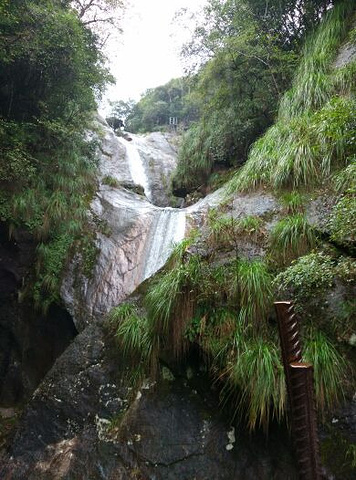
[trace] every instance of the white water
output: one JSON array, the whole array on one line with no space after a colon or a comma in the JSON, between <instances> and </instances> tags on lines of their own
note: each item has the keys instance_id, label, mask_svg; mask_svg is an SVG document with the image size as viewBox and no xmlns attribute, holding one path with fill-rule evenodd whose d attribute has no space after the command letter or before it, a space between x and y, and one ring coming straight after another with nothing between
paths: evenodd
<instances>
[{"instance_id":1,"label":"white water","mask_svg":"<svg viewBox=\"0 0 356 480\"><path fill-rule=\"evenodd\" d=\"M159 209L157 209L157 214L151 228L150 233L145 246L146 258L144 264L144 268L142 277L142 281L150 277L162 267L168 259L172 251L174 244L180 242L184 238L186 222L186 214L184 210L170 208L170 207Z\"/></svg>"},{"instance_id":2,"label":"white water","mask_svg":"<svg viewBox=\"0 0 356 480\"><path fill-rule=\"evenodd\" d=\"M133 137L131 141L126 140L119 136L120 143L125 146L126 150L126 158L128 163L131 176L134 183L143 187L146 196L150 201L151 197L151 192L149 183L142 160L135 144L135 140Z\"/></svg>"},{"instance_id":3,"label":"white water","mask_svg":"<svg viewBox=\"0 0 356 480\"><path fill-rule=\"evenodd\" d=\"M142 260L143 268L141 281L143 281L151 276L161 268L163 267L172 251L174 244L183 240L185 234L186 218L185 210L168 207L162 208L151 205L155 212L154 217L146 242L144 250L146 256ZM146 196L150 201L151 193L148 178L141 158L135 142L135 137L131 135L132 140L128 141L121 138L118 140L126 147L126 157L133 182L143 187Z\"/></svg>"}]
</instances>

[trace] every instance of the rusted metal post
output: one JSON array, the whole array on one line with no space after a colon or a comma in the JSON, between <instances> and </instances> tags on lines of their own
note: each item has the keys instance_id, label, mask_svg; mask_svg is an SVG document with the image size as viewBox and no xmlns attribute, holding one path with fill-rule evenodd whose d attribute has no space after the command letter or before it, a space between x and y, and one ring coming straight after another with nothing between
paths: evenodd
<instances>
[{"instance_id":1,"label":"rusted metal post","mask_svg":"<svg viewBox=\"0 0 356 480\"><path fill-rule=\"evenodd\" d=\"M317 423L313 379L313 369L312 365L302 362L302 350L299 333L298 320L294 310L293 303L289 301L283 302L275 302L275 306L278 320L282 354L287 388L287 393L290 405L292 429L296 456L299 468L300 480L320 480L322 479L317 428Z\"/></svg>"}]
</instances>

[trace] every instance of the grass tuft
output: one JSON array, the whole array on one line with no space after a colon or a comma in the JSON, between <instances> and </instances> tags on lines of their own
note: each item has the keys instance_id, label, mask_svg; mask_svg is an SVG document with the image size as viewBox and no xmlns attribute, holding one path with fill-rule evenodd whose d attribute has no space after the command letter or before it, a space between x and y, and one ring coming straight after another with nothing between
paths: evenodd
<instances>
[{"instance_id":1,"label":"grass tuft","mask_svg":"<svg viewBox=\"0 0 356 480\"><path fill-rule=\"evenodd\" d=\"M337 351L333 345L321 331L312 331L307 338L305 345L304 358L313 365L314 373L314 380L318 410L322 412L335 406L340 401L343 396L343 391L342 387L344 378L346 373L346 364L344 359Z\"/></svg>"},{"instance_id":2,"label":"grass tuft","mask_svg":"<svg viewBox=\"0 0 356 480\"><path fill-rule=\"evenodd\" d=\"M298 257L305 254L316 245L316 239L314 230L308 223L304 215L302 214L296 214L284 218L275 225L270 235L270 251L274 259L280 264L286 264Z\"/></svg>"}]
</instances>

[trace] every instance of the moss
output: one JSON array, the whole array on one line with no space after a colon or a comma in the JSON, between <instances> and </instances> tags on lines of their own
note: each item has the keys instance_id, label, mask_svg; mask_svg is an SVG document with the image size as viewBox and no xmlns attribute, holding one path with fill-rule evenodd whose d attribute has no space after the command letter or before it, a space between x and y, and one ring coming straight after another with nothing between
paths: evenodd
<instances>
[{"instance_id":1,"label":"moss","mask_svg":"<svg viewBox=\"0 0 356 480\"><path fill-rule=\"evenodd\" d=\"M356 252L356 238L355 234L356 216L356 196L352 194L344 194L339 200L334 207L331 214L329 222L330 233L330 237L336 244L350 248L351 252Z\"/></svg>"},{"instance_id":2,"label":"moss","mask_svg":"<svg viewBox=\"0 0 356 480\"><path fill-rule=\"evenodd\" d=\"M117 179L109 175L105 175L102 180L102 184L107 185L111 187L116 188L119 186L119 183Z\"/></svg>"}]
</instances>

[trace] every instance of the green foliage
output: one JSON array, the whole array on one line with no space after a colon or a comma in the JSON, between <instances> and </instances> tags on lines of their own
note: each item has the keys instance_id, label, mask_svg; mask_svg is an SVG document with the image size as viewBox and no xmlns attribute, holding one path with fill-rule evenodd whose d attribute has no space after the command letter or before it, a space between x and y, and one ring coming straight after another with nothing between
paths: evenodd
<instances>
[{"instance_id":1,"label":"green foliage","mask_svg":"<svg viewBox=\"0 0 356 480\"><path fill-rule=\"evenodd\" d=\"M239 254L239 247L242 236L247 236L252 240L256 240L263 235L261 224L262 223L261 219L255 216L248 216L240 218L236 218L228 215L221 215L217 209L210 209L208 220L209 232L208 243L212 248L221 249L234 250L237 257Z\"/></svg>"},{"instance_id":2,"label":"green foliage","mask_svg":"<svg viewBox=\"0 0 356 480\"><path fill-rule=\"evenodd\" d=\"M242 259L237 261L236 270L236 274L232 284L232 296L234 296L236 291L238 292L239 306L240 307L239 320L248 324L252 323L255 331L258 332L265 329L265 322L272 303L272 277L265 263L260 260L251 261Z\"/></svg>"},{"instance_id":3,"label":"green foliage","mask_svg":"<svg viewBox=\"0 0 356 480\"><path fill-rule=\"evenodd\" d=\"M270 251L273 257L274 261L281 264L285 264L298 257L306 254L309 250L315 246L316 240L314 229L309 225L304 215L302 214L297 214L285 217L274 226L270 234Z\"/></svg>"},{"instance_id":4,"label":"green foliage","mask_svg":"<svg viewBox=\"0 0 356 480\"><path fill-rule=\"evenodd\" d=\"M356 238L355 236L356 214L356 196L351 194L346 194L340 198L340 199L334 207L329 221L330 235L331 240L332 240L339 245L351 247L351 248L355 249L355 242Z\"/></svg>"},{"instance_id":5,"label":"green foliage","mask_svg":"<svg viewBox=\"0 0 356 480\"><path fill-rule=\"evenodd\" d=\"M113 325L117 339L124 354L129 360L142 362L146 365L150 365L150 362L155 359L153 337L150 332L149 324L147 318L141 315L137 306L131 303L124 303L114 308L109 312L109 322Z\"/></svg>"},{"instance_id":6,"label":"green foliage","mask_svg":"<svg viewBox=\"0 0 356 480\"><path fill-rule=\"evenodd\" d=\"M230 0L226 2L208 1L201 24L197 26L193 39L184 49L185 56L195 58L200 55L200 68L197 74L194 89L195 100L199 108L200 119L184 136L177 169L173 181L177 189L186 189L191 190L206 182L214 165L229 167L239 165L245 160L249 146L272 123L275 112L275 107L282 92L288 84L295 61L295 55L286 44L281 45L279 36L281 32L272 34L261 29L261 18L253 14L245 2L237 2Z\"/></svg>"},{"instance_id":7,"label":"green foliage","mask_svg":"<svg viewBox=\"0 0 356 480\"><path fill-rule=\"evenodd\" d=\"M277 293L278 297L284 297L289 292L293 292L293 299L296 305L297 309L308 302L312 298L323 292L333 285L334 277L333 261L331 256L321 253L311 253L296 260L289 268L277 275L274 280L274 284L277 289Z\"/></svg>"},{"instance_id":8,"label":"green foliage","mask_svg":"<svg viewBox=\"0 0 356 480\"><path fill-rule=\"evenodd\" d=\"M292 191L283 193L279 199L281 203L285 208L288 214L292 214L303 213L305 208L305 197L299 192L294 190Z\"/></svg>"},{"instance_id":9,"label":"green foliage","mask_svg":"<svg viewBox=\"0 0 356 480\"><path fill-rule=\"evenodd\" d=\"M248 339L241 349L240 353L227 373L229 381L233 389L241 392L241 396L238 403L236 413L242 416L247 415L249 429L253 430L258 426L264 426L266 429L271 418L275 418L280 421L283 417L285 411L286 401L286 393L284 376L278 347L272 342L260 337L252 339Z\"/></svg>"},{"instance_id":10,"label":"green foliage","mask_svg":"<svg viewBox=\"0 0 356 480\"><path fill-rule=\"evenodd\" d=\"M169 343L177 356L184 352L186 345L184 339L184 334L188 320L192 317L202 277L201 264L199 256L193 255L186 259L182 258L180 262L176 261L176 265L170 270L157 279L151 286L146 296L146 305L152 328L162 339L163 343Z\"/></svg>"},{"instance_id":11,"label":"green foliage","mask_svg":"<svg viewBox=\"0 0 356 480\"><path fill-rule=\"evenodd\" d=\"M17 0L1 4L0 27L0 132L0 199L6 199L1 208L2 217L15 227L27 228L41 243L38 250L37 274L33 295L37 305L42 299L46 309L51 301L57 301L61 275L70 251L70 247L87 229L86 215L95 184L96 161L95 156L95 143L85 140L86 130L92 122L92 112L96 107L96 101L110 77L104 66L104 60L98 46L97 39L79 20L70 3L57 0Z\"/></svg>"},{"instance_id":12,"label":"green foliage","mask_svg":"<svg viewBox=\"0 0 356 480\"><path fill-rule=\"evenodd\" d=\"M36 308L41 308L46 313L51 303L60 301L59 292L61 281L61 273L66 265L68 259L70 248L73 243L73 236L65 232L53 238L53 240L45 244L40 242L37 249L38 257L36 268L37 270L37 278L33 290L33 296Z\"/></svg>"},{"instance_id":13,"label":"green foliage","mask_svg":"<svg viewBox=\"0 0 356 480\"><path fill-rule=\"evenodd\" d=\"M354 72L355 63L338 70L330 68L332 61L347 31L345 27L353 7L350 2L340 2L329 14L315 35L310 38L304 49L304 54L291 89L284 96L280 105L277 122L266 134L253 145L246 164L230 183L229 191L253 188L261 184L269 185L273 188L309 186L319 185L328 181L332 171L344 166L355 153L355 124L356 102L354 95L354 76L349 72Z\"/></svg>"},{"instance_id":14,"label":"green foliage","mask_svg":"<svg viewBox=\"0 0 356 480\"><path fill-rule=\"evenodd\" d=\"M108 176L104 176L102 180L102 183L111 187L116 188L119 186L119 183L116 178L115 178L111 176L107 175Z\"/></svg>"},{"instance_id":15,"label":"green foliage","mask_svg":"<svg viewBox=\"0 0 356 480\"><path fill-rule=\"evenodd\" d=\"M304 354L304 358L313 365L315 390L318 409L321 412L336 405L341 399L343 395L343 391L342 387L344 378L346 373L346 364L344 359L337 351L334 346L325 336L321 331L312 331L308 336L305 343Z\"/></svg>"},{"instance_id":16,"label":"green foliage","mask_svg":"<svg viewBox=\"0 0 356 480\"><path fill-rule=\"evenodd\" d=\"M189 342L198 342L205 352L213 373L218 377L225 371L231 372L230 362L236 362L236 369L239 364L242 351L247 356L256 342L261 348L260 352L270 352L270 343L264 336L269 331L266 321L272 300L271 275L262 261L234 260L228 265L214 266L208 261L204 261L196 255L187 254L187 242L178 245L171 260L169 269L150 285L146 299L149 323L157 344L177 354L183 354ZM258 395L254 396L253 392L245 393L240 400L242 409L246 409L251 429L257 425L256 421L267 424L276 409L282 409L277 404L284 401L279 398L280 391L269 385L270 391L261 396L258 407ZM238 378L236 370L233 379L229 372L227 391L232 388L235 392L246 387ZM275 358L257 356L255 367L263 371L269 361L275 362ZM245 223L248 228L257 226L257 221L250 218ZM269 396L273 389L274 397ZM267 382L271 377L264 377Z\"/></svg>"},{"instance_id":17,"label":"green foliage","mask_svg":"<svg viewBox=\"0 0 356 480\"><path fill-rule=\"evenodd\" d=\"M353 157L350 162L345 168L338 172L334 175L333 184L335 188L339 193L344 192L353 194L356 193L356 157Z\"/></svg>"},{"instance_id":18,"label":"green foliage","mask_svg":"<svg viewBox=\"0 0 356 480\"><path fill-rule=\"evenodd\" d=\"M125 113L126 123L126 127L129 131L136 132L143 132L168 129L170 117L176 117L180 126L185 125L193 121L196 116L195 109L189 94L190 88L192 81L188 76L183 78L173 79L164 85L151 89L147 90L138 103L130 105L130 110Z\"/></svg>"}]
</instances>

